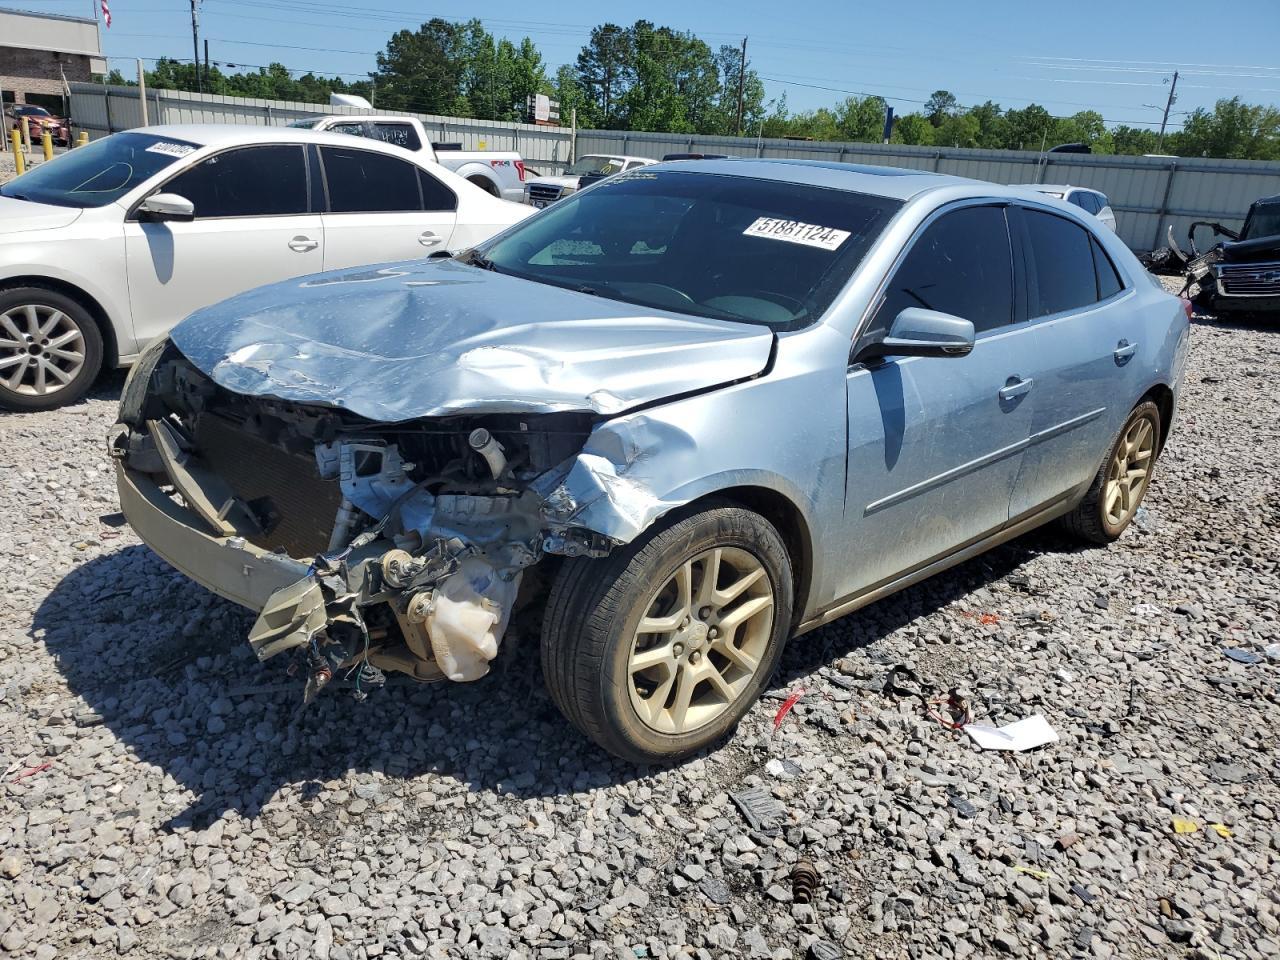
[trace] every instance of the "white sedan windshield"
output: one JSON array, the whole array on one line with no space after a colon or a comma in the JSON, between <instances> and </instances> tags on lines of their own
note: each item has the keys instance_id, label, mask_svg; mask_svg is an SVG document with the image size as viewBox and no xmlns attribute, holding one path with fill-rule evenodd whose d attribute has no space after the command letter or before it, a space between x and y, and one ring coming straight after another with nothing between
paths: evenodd
<instances>
[{"instance_id":1,"label":"white sedan windshield","mask_svg":"<svg viewBox=\"0 0 1280 960\"><path fill-rule=\"evenodd\" d=\"M113 202L181 158L199 149L199 145L150 134L136 133L119 133L90 143L40 165L0 187L0 196L70 207L101 207Z\"/></svg>"}]
</instances>

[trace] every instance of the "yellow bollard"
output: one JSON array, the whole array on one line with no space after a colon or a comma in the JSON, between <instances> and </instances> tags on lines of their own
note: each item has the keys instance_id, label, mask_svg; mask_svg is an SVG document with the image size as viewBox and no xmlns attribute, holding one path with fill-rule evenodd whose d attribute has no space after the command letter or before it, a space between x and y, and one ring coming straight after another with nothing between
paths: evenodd
<instances>
[{"instance_id":1,"label":"yellow bollard","mask_svg":"<svg viewBox=\"0 0 1280 960\"><path fill-rule=\"evenodd\" d=\"M54 155L52 135L47 129L42 136L42 147L45 161L52 160Z\"/></svg>"},{"instance_id":2,"label":"yellow bollard","mask_svg":"<svg viewBox=\"0 0 1280 960\"><path fill-rule=\"evenodd\" d=\"M16 171L19 176L25 172L25 164L21 146L21 132L15 127L11 132L11 140L15 158Z\"/></svg>"},{"instance_id":3,"label":"yellow bollard","mask_svg":"<svg viewBox=\"0 0 1280 960\"><path fill-rule=\"evenodd\" d=\"M25 150L29 155L31 143L29 119L24 116L21 120L22 139L25 146Z\"/></svg>"},{"instance_id":4,"label":"yellow bollard","mask_svg":"<svg viewBox=\"0 0 1280 960\"><path fill-rule=\"evenodd\" d=\"M83 146L89 144L89 135L87 131L82 130L79 134L76 141L76 146Z\"/></svg>"}]
</instances>

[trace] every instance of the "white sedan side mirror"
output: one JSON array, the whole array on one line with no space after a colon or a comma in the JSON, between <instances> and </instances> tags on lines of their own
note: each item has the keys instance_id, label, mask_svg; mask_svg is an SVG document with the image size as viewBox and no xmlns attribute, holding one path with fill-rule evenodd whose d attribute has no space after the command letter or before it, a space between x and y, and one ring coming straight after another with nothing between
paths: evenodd
<instances>
[{"instance_id":1,"label":"white sedan side mirror","mask_svg":"<svg viewBox=\"0 0 1280 960\"><path fill-rule=\"evenodd\" d=\"M189 222L194 219L194 206L192 202L181 195L170 193L157 193L149 197L139 205L138 210L141 219L152 222L173 221Z\"/></svg>"}]
</instances>

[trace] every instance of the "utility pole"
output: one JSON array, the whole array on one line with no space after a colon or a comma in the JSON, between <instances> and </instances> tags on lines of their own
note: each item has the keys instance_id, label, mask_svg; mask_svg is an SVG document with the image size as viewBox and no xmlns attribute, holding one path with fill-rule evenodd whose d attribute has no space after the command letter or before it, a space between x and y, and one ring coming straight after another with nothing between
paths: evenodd
<instances>
[{"instance_id":1,"label":"utility pole","mask_svg":"<svg viewBox=\"0 0 1280 960\"><path fill-rule=\"evenodd\" d=\"M1168 119L1171 108L1176 99L1176 85L1180 74L1175 70L1172 76L1172 80L1168 98L1164 109L1157 146L1157 153L1161 152Z\"/></svg>"},{"instance_id":2,"label":"utility pole","mask_svg":"<svg viewBox=\"0 0 1280 960\"><path fill-rule=\"evenodd\" d=\"M210 86L212 93L212 86L210 80L209 40L206 36L203 41L204 64L203 68L204 86Z\"/></svg>"},{"instance_id":3,"label":"utility pole","mask_svg":"<svg viewBox=\"0 0 1280 960\"><path fill-rule=\"evenodd\" d=\"M744 37L741 47L740 69L739 73L737 95L737 110L736 131L739 138L742 134L743 110L744 87L747 41L748 37Z\"/></svg>"},{"instance_id":4,"label":"utility pole","mask_svg":"<svg viewBox=\"0 0 1280 960\"><path fill-rule=\"evenodd\" d=\"M198 19L197 0L190 0L190 5L192 25L193 47L193 67L197 92L202 92L198 32L199 23Z\"/></svg>"},{"instance_id":5,"label":"utility pole","mask_svg":"<svg viewBox=\"0 0 1280 960\"><path fill-rule=\"evenodd\" d=\"M137 58L136 63L139 93L139 101L141 122L141 126L145 127L149 125L149 120L147 106L145 78L145 73L142 60Z\"/></svg>"}]
</instances>

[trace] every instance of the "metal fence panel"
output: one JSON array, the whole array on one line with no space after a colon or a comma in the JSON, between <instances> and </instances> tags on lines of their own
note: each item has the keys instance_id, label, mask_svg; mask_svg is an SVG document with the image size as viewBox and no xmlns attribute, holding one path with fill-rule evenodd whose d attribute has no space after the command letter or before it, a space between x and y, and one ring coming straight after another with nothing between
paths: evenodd
<instances>
[{"instance_id":1,"label":"metal fence panel","mask_svg":"<svg viewBox=\"0 0 1280 960\"><path fill-rule=\"evenodd\" d=\"M561 170L570 158L593 153L623 154L655 158L674 152L720 153L735 156L810 159L903 167L1002 183L1062 183L1093 188L1107 194L1117 215L1117 232L1131 248L1142 251L1165 244L1166 229L1171 223L1180 242L1194 219L1214 220L1238 228L1249 205L1256 198L1280 192L1280 162L1183 158L1082 155L956 148L597 130L571 129L415 114L425 124L434 141L461 144L464 150L516 150L540 173ZM364 114L359 108L229 97L166 90L148 91L150 123L234 122L272 125L319 114ZM136 87L108 87L87 83L71 83L73 125L97 135L141 124Z\"/></svg>"}]
</instances>

